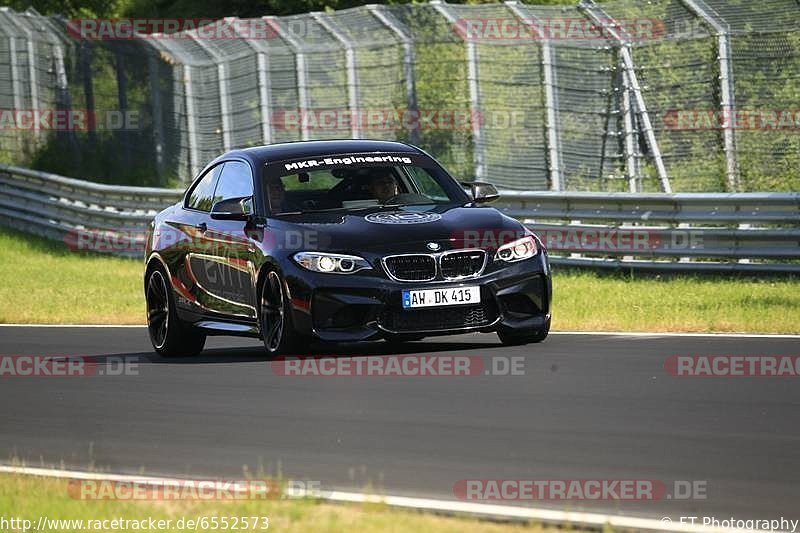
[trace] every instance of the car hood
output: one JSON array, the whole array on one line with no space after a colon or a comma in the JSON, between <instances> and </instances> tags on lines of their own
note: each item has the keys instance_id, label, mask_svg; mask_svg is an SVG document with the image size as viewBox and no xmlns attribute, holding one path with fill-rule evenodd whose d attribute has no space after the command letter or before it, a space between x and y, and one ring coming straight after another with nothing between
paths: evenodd
<instances>
[{"instance_id":1,"label":"car hood","mask_svg":"<svg viewBox=\"0 0 800 533\"><path fill-rule=\"evenodd\" d=\"M287 242L304 243L302 248L347 253L369 252L376 253L414 253L469 248L496 249L497 245L509 242L524 235L525 230L521 223L488 206L432 206L428 205L396 208L379 207L351 212L337 211L284 215L270 220L269 226L275 231L284 231Z\"/></svg>"}]
</instances>

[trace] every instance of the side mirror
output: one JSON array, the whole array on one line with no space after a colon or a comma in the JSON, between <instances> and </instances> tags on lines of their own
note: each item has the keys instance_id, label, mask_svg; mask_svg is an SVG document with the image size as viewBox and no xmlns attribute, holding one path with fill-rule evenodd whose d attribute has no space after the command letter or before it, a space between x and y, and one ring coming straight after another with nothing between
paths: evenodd
<instances>
[{"instance_id":1,"label":"side mirror","mask_svg":"<svg viewBox=\"0 0 800 533\"><path fill-rule=\"evenodd\" d=\"M252 207L253 201L252 196L247 197L233 198L222 200L213 205L210 215L212 219L223 220L247 220L252 214Z\"/></svg>"},{"instance_id":2,"label":"side mirror","mask_svg":"<svg viewBox=\"0 0 800 533\"><path fill-rule=\"evenodd\" d=\"M462 185L470 188L474 203L489 203L498 200L500 196L495 186L489 183L475 181L477 182L463 182Z\"/></svg>"}]
</instances>

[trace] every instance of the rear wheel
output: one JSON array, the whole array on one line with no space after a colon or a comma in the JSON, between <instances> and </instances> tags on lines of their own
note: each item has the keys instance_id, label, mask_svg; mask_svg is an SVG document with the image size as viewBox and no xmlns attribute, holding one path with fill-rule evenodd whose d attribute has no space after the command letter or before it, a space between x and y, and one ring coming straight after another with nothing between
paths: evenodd
<instances>
[{"instance_id":1,"label":"rear wheel","mask_svg":"<svg viewBox=\"0 0 800 533\"><path fill-rule=\"evenodd\" d=\"M299 338L292 326L290 310L283 288L283 283L279 274L275 271L269 271L261 285L260 304L260 325L262 337L267 353L271 355L287 354L296 350L299 344Z\"/></svg>"},{"instance_id":2,"label":"rear wheel","mask_svg":"<svg viewBox=\"0 0 800 533\"><path fill-rule=\"evenodd\" d=\"M202 351L206 340L206 335L180 320L177 315L171 290L166 276L161 268L155 268L148 275L146 287L147 321L150 340L156 352L164 357L176 357L196 355Z\"/></svg>"}]
</instances>

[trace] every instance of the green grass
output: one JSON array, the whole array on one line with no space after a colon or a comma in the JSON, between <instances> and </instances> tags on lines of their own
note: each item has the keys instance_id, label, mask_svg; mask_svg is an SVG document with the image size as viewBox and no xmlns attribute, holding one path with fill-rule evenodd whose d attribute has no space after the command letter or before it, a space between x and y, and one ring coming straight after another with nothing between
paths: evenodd
<instances>
[{"instance_id":1,"label":"green grass","mask_svg":"<svg viewBox=\"0 0 800 533\"><path fill-rule=\"evenodd\" d=\"M800 280L793 278L725 276L668 276L580 271L560 271L556 270L554 277L553 330L568 330L686 332L735 332L800 333ZM142 293L143 262L100 255L71 252L63 245L0 228L0 277L4 282L0 287L0 323L103 323L140 324L144 322L144 305Z\"/></svg>"},{"instance_id":2,"label":"green grass","mask_svg":"<svg viewBox=\"0 0 800 533\"><path fill-rule=\"evenodd\" d=\"M553 323L556 330L691 332L800 333L800 281L796 278L759 278L735 276L694 276L688 275L674 276L607 274L586 271L553 273Z\"/></svg>"},{"instance_id":3,"label":"green grass","mask_svg":"<svg viewBox=\"0 0 800 533\"><path fill-rule=\"evenodd\" d=\"M111 520L115 519L136 520L172 520L171 527L156 531L187 531L176 527L181 518L196 520L205 517L227 518L232 525L234 517L268 516L269 529L253 528L248 531L315 532L365 531L376 532L394 532L421 531L435 533L485 532L489 533L508 532L532 533L555 532L556 528L546 528L533 524L513 524L493 523L462 516L441 516L391 508L382 504L330 504L308 499L236 501L227 502L83 500L72 498L68 488L69 480L16 475L0 475L0 517L32 520L34 528L40 517L56 520ZM73 527L58 528L58 532L79 531L73 523ZM200 531L218 531L201 527ZM103 531L116 531L111 527Z\"/></svg>"},{"instance_id":4,"label":"green grass","mask_svg":"<svg viewBox=\"0 0 800 533\"><path fill-rule=\"evenodd\" d=\"M49 241L0 227L0 323L98 323L141 324L146 317L142 289L143 262L135 260L111 257L106 255L72 252L62 243Z\"/></svg>"}]
</instances>

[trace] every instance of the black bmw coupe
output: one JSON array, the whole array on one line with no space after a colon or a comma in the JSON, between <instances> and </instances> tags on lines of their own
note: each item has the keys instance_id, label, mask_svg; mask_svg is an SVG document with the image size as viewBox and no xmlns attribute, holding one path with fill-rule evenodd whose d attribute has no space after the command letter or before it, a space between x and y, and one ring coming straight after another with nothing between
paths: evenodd
<instances>
[{"instance_id":1,"label":"black bmw coupe","mask_svg":"<svg viewBox=\"0 0 800 533\"><path fill-rule=\"evenodd\" d=\"M417 147L397 142L358 140L292 142L230 151L209 163L188 188L181 201L159 213L152 222L146 244L144 288L150 339L156 351L163 356L194 355L203 349L207 335L241 335L262 338L269 354L295 353L311 341L350 342L383 339L395 342L468 332L496 332L504 344L540 343L547 336L550 325L551 278L546 252L538 238L518 222L486 204L498 198L496 189L487 183L458 183L437 161Z\"/></svg>"}]
</instances>

